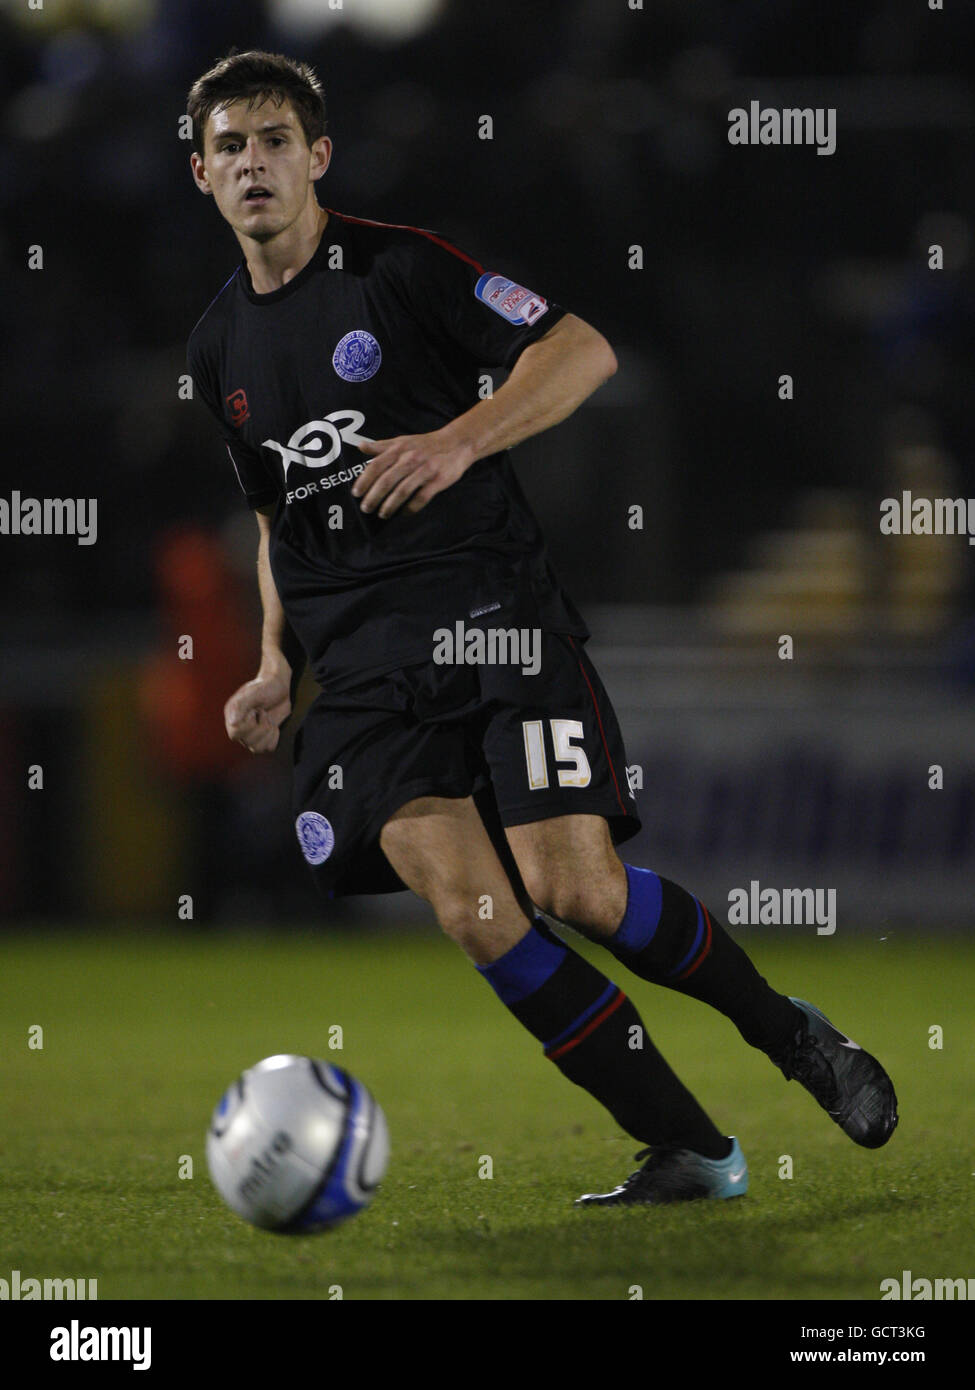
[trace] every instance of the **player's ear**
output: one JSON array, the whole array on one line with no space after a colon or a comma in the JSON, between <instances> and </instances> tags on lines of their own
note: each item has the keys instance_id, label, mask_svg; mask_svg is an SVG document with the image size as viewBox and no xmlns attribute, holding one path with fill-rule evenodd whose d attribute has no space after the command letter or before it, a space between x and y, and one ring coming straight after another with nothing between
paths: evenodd
<instances>
[{"instance_id":1,"label":"player's ear","mask_svg":"<svg viewBox=\"0 0 975 1390\"><path fill-rule=\"evenodd\" d=\"M206 171L203 158L198 152L194 151L190 156L191 171L195 182L199 190L207 195L212 195L212 191Z\"/></svg>"},{"instance_id":2,"label":"player's ear","mask_svg":"<svg viewBox=\"0 0 975 1390\"><path fill-rule=\"evenodd\" d=\"M333 146L329 137L324 136L316 140L311 147L311 167L310 172L312 180L317 180L325 173L330 161Z\"/></svg>"}]
</instances>

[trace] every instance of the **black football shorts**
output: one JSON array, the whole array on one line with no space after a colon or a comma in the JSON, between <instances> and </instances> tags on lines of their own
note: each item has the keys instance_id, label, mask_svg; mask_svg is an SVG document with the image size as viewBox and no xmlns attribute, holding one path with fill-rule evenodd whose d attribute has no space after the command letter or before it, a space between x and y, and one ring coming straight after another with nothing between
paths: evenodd
<instances>
[{"instance_id":1,"label":"black football shorts","mask_svg":"<svg viewBox=\"0 0 975 1390\"><path fill-rule=\"evenodd\" d=\"M631 838L641 829L633 795L628 786L624 745L613 709L595 669L577 637L543 632L537 674L515 665L438 665L433 661L373 678L340 694L323 692L312 704L294 740L296 828L300 849L326 896L397 891L405 888L378 845L381 828L395 811L416 797L474 798L495 844L501 839L499 828L575 813L605 816L615 844Z\"/></svg>"}]
</instances>

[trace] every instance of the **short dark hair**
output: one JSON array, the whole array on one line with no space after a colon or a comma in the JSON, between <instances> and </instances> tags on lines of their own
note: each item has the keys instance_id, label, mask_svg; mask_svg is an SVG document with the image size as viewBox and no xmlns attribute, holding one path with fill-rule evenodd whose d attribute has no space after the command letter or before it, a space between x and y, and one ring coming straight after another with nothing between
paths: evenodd
<instances>
[{"instance_id":1,"label":"short dark hair","mask_svg":"<svg viewBox=\"0 0 975 1390\"><path fill-rule=\"evenodd\" d=\"M246 100L251 108L270 98L279 104L289 100L297 116L309 147L326 133L325 93L313 68L283 55L254 50L244 52L232 51L194 83L188 95L187 112L192 119L194 145L199 155L203 154L206 122L213 112L239 100Z\"/></svg>"}]
</instances>

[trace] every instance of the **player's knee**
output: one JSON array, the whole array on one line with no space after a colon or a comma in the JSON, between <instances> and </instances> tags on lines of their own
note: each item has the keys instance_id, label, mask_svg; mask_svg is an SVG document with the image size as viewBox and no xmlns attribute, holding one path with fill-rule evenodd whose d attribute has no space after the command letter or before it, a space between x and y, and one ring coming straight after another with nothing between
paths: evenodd
<instances>
[{"instance_id":1,"label":"player's knee","mask_svg":"<svg viewBox=\"0 0 975 1390\"><path fill-rule=\"evenodd\" d=\"M527 876L526 886L532 900L541 911L587 935L601 936L611 934L618 925L622 915L616 900L616 895L609 891L606 879L601 877L593 881L581 874L543 873Z\"/></svg>"},{"instance_id":2,"label":"player's knee","mask_svg":"<svg viewBox=\"0 0 975 1390\"><path fill-rule=\"evenodd\" d=\"M483 884L475 884L469 876L461 874L439 878L429 898L442 931L469 956L479 964L494 960L519 941L530 928L531 914L522 910L511 895L494 896L483 891Z\"/></svg>"},{"instance_id":3,"label":"player's knee","mask_svg":"<svg viewBox=\"0 0 975 1390\"><path fill-rule=\"evenodd\" d=\"M446 890L434 895L432 903L439 924L444 933L464 949L469 951L478 941L487 937L491 923L480 914L477 895L470 891Z\"/></svg>"}]
</instances>

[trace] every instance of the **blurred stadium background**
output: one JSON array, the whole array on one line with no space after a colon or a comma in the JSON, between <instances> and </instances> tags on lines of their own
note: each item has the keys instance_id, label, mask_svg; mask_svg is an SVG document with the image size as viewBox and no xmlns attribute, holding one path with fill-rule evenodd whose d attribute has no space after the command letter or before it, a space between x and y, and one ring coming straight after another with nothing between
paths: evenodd
<instances>
[{"instance_id":1,"label":"blurred stadium background","mask_svg":"<svg viewBox=\"0 0 975 1390\"><path fill-rule=\"evenodd\" d=\"M0 913L4 922L176 921L179 894L194 895L193 925L329 920L306 877L290 825L288 752L256 760L225 742L221 706L257 663L256 531L203 406L180 398L186 336L240 257L233 236L192 186L178 126L191 80L232 46L280 49L315 62L325 85L336 152L320 200L355 215L428 226L592 321L616 346L622 370L572 421L516 451L561 577L592 625L591 651L620 714L631 764L642 769L644 830L627 856L687 883L716 907L748 882L837 889L839 931L974 923L975 777L973 550L962 537L881 537L879 503L906 488L921 496L973 496L973 9L896 0L852 6L831 0L648 0L636 11L623 0L343 0L44 0L0 0L4 494L98 498L98 543L79 547L71 537L0 537ZM838 150L731 148L726 113L754 98L769 106L837 107ZM406 921L425 911L402 894L329 909L339 919ZM494 116L494 141L476 139L481 114ZM194 636L194 661L178 660L179 635ZM928 270L928 246L944 246L944 270ZM795 400L777 398L782 373L795 377ZM43 246L44 270L27 269L29 246ZM779 635L794 638L795 659L779 660ZM28 768L41 766L44 790L28 790ZM943 790L928 787L931 766L943 766Z\"/></svg>"}]
</instances>

